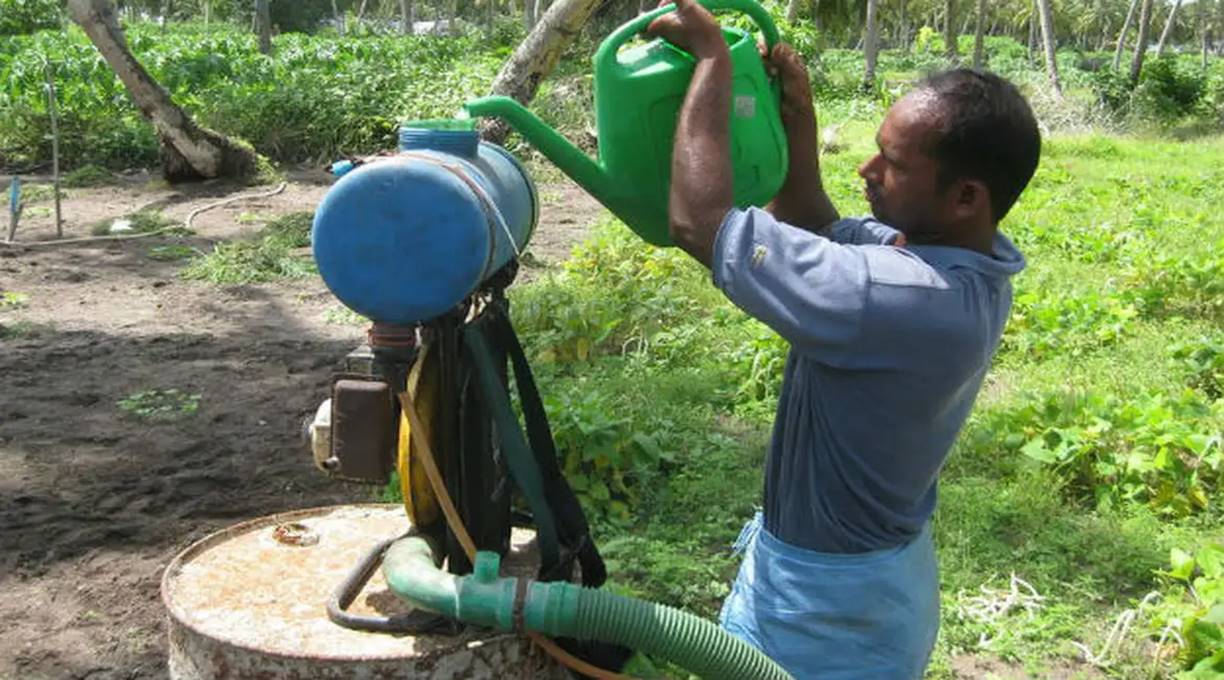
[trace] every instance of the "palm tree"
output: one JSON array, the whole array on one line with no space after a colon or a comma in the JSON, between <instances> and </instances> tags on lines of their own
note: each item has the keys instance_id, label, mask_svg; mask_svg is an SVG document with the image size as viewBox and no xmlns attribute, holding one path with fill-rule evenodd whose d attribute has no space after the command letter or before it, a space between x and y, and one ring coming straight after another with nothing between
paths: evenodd
<instances>
[{"instance_id":1,"label":"palm tree","mask_svg":"<svg viewBox=\"0 0 1224 680\"><path fill-rule=\"evenodd\" d=\"M978 0L976 10L976 18L974 52L973 61L974 68L983 68L984 64L984 34L985 22L986 0Z\"/></svg>"},{"instance_id":2,"label":"palm tree","mask_svg":"<svg viewBox=\"0 0 1224 680\"><path fill-rule=\"evenodd\" d=\"M1049 0L1035 0L1040 20L1040 25L1048 75L1053 89L1057 95L1061 98L1061 87L1058 73L1056 57L1056 49L1054 33L1053 17Z\"/></svg>"},{"instance_id":3,"label":"palm tree","mask_svg":"<svg viewBox=\"0 0 1224 680\"><path fill-rule=\"evenodd\" d=\"M948 60L954 64L959 61L959 57L957 41L957 35L955 23L955 16L956 4L955 0L946 0L945 5L944 27L946 55Z\"/></svg>"},{"instance_id":4,"label":"palm tree","mask_svg":"<svg viewBox=\"0 0 1224 680\"><path fill-rule=\"evenodd\" d=\"M1176 15L1183 0L1175 0L1167 19L1165 27L1158 42L1157 51L1157 57L1163 56L1166 47L1166 43L1176 23Z\"/></svg>"},{"instance_id":5,"label":"palm tree","mask_svg":"<svg viewBox=\"0 0 1224 680\"><path fill-rule=\"evenodd\" d=\"M1138 84L1144 58L1148 44L1153 0L1142 0L1139 23L1139 33L1133 56L1129 78L1132 88Z\"/></svg>"},{"instance_id":6,"label":"palm tree","mask_svg":"<svg viewBox=\"0 0 1224 680\"><path fill-rule=\"evenodd\" d=\"M271 24L269 4L269 0L255 0L256 16L256 23L258 27L259 47L260 52L266 55L271 54L272 49L271 42Z\"/></svg>"},{"instance_id":7,"label":"palm tree","mask_svg":"<svg viewBox=\"0 0 1224 680\"><path fill-rule=\"evenodd\" d=\"M1112 67L1115 71L1119 68L1121 56L1124 48L1125 38L1133 22L1134 16L1139 0L1131 0L1122 29L1119 34Z\"/></svg>"},{"instance_id":8,"label":"palm tree","mask_svg":"<svg viewBox=\"0 0 1224 680\"><path fill-rule=\"evenodd\" d=\"M877 18L878 10L878 0L867 0L866 9L866 20L864 45L865 67L863 86L864 91L870 91L874 89L875 83L875 73L878 51L879 31Z\"/></svg>"}]
</instances>

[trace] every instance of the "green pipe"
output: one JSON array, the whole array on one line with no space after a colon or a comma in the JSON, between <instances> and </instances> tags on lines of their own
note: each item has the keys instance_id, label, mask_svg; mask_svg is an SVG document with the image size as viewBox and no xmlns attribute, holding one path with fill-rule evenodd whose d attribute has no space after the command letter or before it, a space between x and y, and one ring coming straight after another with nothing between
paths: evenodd
<instances>
[{"instance_id":1,"label":"green pipe","mask_svg":"<svg viewBox=\"0 0 1224 680\"><path fill-rule=\"evenodd\" d=\"M782 680L792 678L784 669L757 649L706 620L670 607L568 583L528 581L522 612L523 628L553 637L561 636L619 644L674 663L703 678L737 680ZM392 591L416 607L433 611L465 622L506 631L515 631L514 607L517 579L499 577L500 559L497 553L478 551L471 576L457 576L442 571L436 564L433 550L423 537L411 536L393 543L384 557L383 573Z\"/></svg>"}]
</instances>

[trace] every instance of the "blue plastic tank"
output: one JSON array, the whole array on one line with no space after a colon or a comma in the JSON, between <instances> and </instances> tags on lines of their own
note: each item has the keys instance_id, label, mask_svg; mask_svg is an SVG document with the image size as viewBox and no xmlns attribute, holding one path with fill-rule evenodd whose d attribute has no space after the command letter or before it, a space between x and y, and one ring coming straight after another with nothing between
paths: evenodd
<instances>
[{"instance_id":1,"label":"blue plastic tank","mask_svg":"<svg viewBox=\"0 0 1224 680\"><path fill-rule=\"evenodd\" d=\"M323 280L335 296L349 308L377 322L407 325L444 315L526 247L538 218L538 198L533 184L522 166L505 149L480 141L476 130L405 127L400 133L401 153L372 160L343 175L330 189L316 211L312 234L313 253Z\"/></svg>"}]
</instances>

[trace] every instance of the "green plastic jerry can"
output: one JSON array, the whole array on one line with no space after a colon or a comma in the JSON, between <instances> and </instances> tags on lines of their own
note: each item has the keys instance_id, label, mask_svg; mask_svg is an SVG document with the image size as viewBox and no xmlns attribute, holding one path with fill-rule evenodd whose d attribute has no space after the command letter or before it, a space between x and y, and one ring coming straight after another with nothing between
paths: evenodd
<instances>
[{"instance_id":1,"label":"green plastic jerry can","mask_svg":"<svg viewBox=\"0 0 1224 680\"><path fill-rule=\"evenodd\" d=\"M594 161L513 99L492 96L471 101L465 107L469 116L498 116L645 240L659 246L673 245L668 230L668 201L672 150L677 118L696 64L693 56L660 38L626 47L657 17L675 9L670 5L634 18L607 37L594 56L594 89L599 159ZM739 207L767 204L783 184L787 166L787 144L779 113L780 85L766 73L753 35L736 27L721 27L730 50L733 70L731 118L731 149L735 202ZM710 10L736 10L753 19L770 48L778 41L778 32L768 12L753 0L705 0L701 3Z\"/></svg>"}]
</instances>

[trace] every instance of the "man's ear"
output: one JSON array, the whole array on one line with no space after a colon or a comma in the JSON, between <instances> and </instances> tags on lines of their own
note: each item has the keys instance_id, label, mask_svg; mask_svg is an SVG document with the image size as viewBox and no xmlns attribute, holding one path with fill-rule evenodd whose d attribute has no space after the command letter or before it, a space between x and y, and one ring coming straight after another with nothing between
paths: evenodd
<instances>
[{"instance_id":1,"label":"man's ear","mask_svg":"<svg viewBox=\"0 0 1224 680\"><path fill-rule=\"evenodd\" d=\"M983 213L990 214L991 204L989 188L983 181L974 179L964 179L958 181L952 193L953 209L957 217L968 219Z\"/></svg>"}]
</instances>

